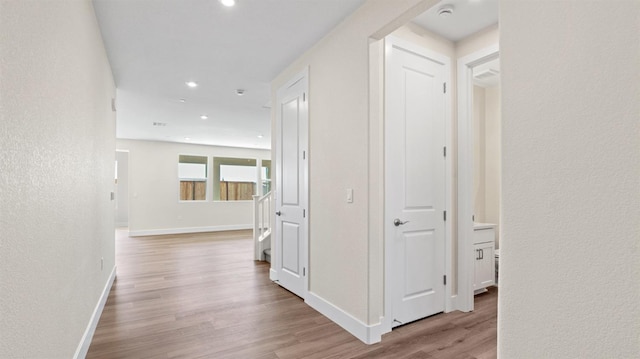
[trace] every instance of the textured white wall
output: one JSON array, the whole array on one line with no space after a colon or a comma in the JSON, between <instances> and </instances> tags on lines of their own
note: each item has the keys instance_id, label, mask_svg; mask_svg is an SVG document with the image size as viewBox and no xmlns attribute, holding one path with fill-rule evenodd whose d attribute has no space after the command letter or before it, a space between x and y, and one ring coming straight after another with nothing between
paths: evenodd
<instances>
[{"instance_id":1,"label":"textured white wall","mask_svg":"<svg viewBox=\"0 0 640 359\"><path fill-rule=\"evenodd\" d=\"M640 349L640 1L500 1L502 100L502 201L503 205L498 326L498 355L502 358L638 358Z\"/></svg>"},{"instance_id":2,"label":"textured white wall","mask_svg":"<svg viewBox=\"0 0 640 359\"><path fill-rule=\"evenodd\" d=\"M0 187L0 358L71 358L78 346L102 291L114 267L114 203L109 199L114 187L115 115L111 110L111 99L115 94L112 76L91 3L83 0L63 1L20 1L2 0L0 7ZM99 264L104 257L104 270Z\"/></svg>"},{"instance_id":3,"label":"textured white wall","mask_svg":"<svg viewBox=\"0 0 640 359\"><path fill-rule=\"evenodd\" d=\"M213 157L228 157L262 159L270 159L270 151L266 150L210 146L149 141L118 139L117 144L118 149L129 150L129 230L134 234L147 231L170 230L180 232L180 230L194 231L205 230L212 227L241 226L252 229L253 213L253 205L251 201L211 202L213 188L212 173ZM209 158L207 194L208 201L189 202L179 201L178 158L180 154L205 156Z\"/></svg>"}]
</instances>

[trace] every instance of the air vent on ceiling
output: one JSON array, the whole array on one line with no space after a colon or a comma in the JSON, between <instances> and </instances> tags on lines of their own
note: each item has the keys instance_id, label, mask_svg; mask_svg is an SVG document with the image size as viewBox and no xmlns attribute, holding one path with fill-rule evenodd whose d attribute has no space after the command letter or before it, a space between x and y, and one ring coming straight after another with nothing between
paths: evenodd
<instances>
[{"instance_id":1,"label":"air vent on ceiling","mask_svg":"<svg viewBox=\"0 0 640 359\"><path fill-rule=\"evenodd\" d=\"M475 75L474 78L478 80L483 80L491 78L499 75L500 72L496 70L492 69L487 69Z\"/></svg>"},{"instance_id":2,"label":"air vent on ceiling","mask_svg":"<svg viewBox=\"0 0 640 359\"><path fill-rule=\"evenodd\" d=\"M167 125L167 123L157 122L153 122L153 126L163 127Z\"/></svg>"}]
</instances>

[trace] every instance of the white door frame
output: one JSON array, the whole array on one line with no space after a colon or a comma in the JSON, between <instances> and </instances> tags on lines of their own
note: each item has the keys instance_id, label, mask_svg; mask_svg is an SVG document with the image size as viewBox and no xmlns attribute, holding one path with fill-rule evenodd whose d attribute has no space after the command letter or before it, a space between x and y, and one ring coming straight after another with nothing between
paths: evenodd
<instances>
[{"instance_id":1,"label":"white door frame","mask_svg":"<svg viewBox=\"0 0 640 359\"><path fill-rule=\"evenodd\" d=\"M303 246L301 262L302 266L306 268L306 272L304 276L304 285L302 298L306 299L309 289L309 279L310 275L309 258L309 225L310 213L308 204L309 202L309 98L309 69L308 66L295 75L277 90L276 96L275 109L275 129L272 134L274 141L275 148L272 160L272 168L275 168L272 178L276 186L272 187L274 202L274 212L280 210L280 205L277 192L278 184L282 180L278 177L282 163L278 160L280 157L280 133L277 129L281 127L281 122L279 106L281 102L281 95L288 88L301 81L302 81L306 98L305 102L307 109L306 121L300 124L299 139L300 147L305 153L305 159L303 162L303 184L301 188L302 192L300 195L301 206L306 209L306 215L303 220L303 228L302 233L303 241ZM274 214L272 226L272 265L270 271L270 280L274 281L278 281L278 277L276 268L279 268L282 258L278 257L277 239L279 235L276 216Z\"/></svg>"},{"instance_id":2,"label":"white door frame","mask_svg":"<svg viewBox=\"0 0 640 359\"><path fill-rule=\"evenodd\" d=\"M382 321L382 334L392 331L393 314L393 295L392 291L393 273L392 260L394 231L392 224L384 221L384 232L384 317ZM451 82L451 59L446 56L393 36L387 36L384 42L385 54L389 54L391 46L397 46L442 63L445 67L445 76L449 89ZM450 215L445 224L445 274L448 279L452 278L453 267L452 258L452 240L453 222ZM445 210L451 215L451 206L453 199L451 155L446 155L445 160L445 185L446 189L445 202ZM451 92L448 88L445 95L445 143L447 148L451 148L452 121L451 116ZM445 313L455 309L452 294L451 280L448 280L445 286ZM385 153L383 140L383 149L382 154L384 159ZM386 111L383 116L386 118ZM383 118L383 123L387 122ZM383 220L387 218L383 215Z\"/></svg>"},{"instance_id":3,"label":"white door frame","mask_svg":"<svg viewBox=\"0 0 640 359\"><path fill-rule=\"evenodd\" d=\"M474 180L473 165L473 135L474 131L472 118L473 110L473 68L499 57L499 44L495 44L459 59L457 72L458 84L458 199L458 214L457 218L458 226L458 291L456 308L463 311L472 311L474 307L474 295L473 291L474 273L473 226L473 184Z\"/></svg>"},{"instance_id":4,"label":"white door frame","mask_svg":"<svg viewBox=\"0 0 640 359\"><path fill-rule=\"evenodd\" d=\"M123 173L122 171L118 171L118 182L115 187L115 204L116 208L115 223L115 227L129 227L129 191L128 189L130 181L130 165L129 167L130 159L130 150L124 150L116 149L116 162L118 162L118 167L122 168L122 164L117 161L118 153L126 154L126 170L123 174L127 177L124 179L127 185L127 192L122 194L122 181L121 181ZM125 209L126 217L125 221L120 221L122 213L121 214L122 198L126 199L125 206L126 204L126 211Z\"/></svg>"}]
</instances>

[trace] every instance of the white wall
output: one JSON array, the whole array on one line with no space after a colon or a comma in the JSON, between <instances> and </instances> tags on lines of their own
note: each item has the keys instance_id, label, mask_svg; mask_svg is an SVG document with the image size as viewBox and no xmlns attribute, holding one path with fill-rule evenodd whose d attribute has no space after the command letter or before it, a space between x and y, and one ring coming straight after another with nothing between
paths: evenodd
<instances>
[{"instance_id":1,"label":"white wall","mask_svg":"<svg viewBox=\"0 0 640 359\"><path fill-rule=\"evenodd\" d=\"M498 355L502 358L638 358L640 346L640 1L500 1L501 28L502 126L502 201L503 205L498 326Z\"/></svg>"},{"instance_id":2,"label":"white wall","mask_svg":"<svg viewBox=\"0 0 640 359\"><path fill-rule=\"evenodd\" d=\"M129 151L129 229L131 235L141 235L171 233L182 233L244 228L248 229L253 228L252 224L253 218L252 201L212 201L212 178L213 157L229 157L259 159L270 159L270 151L266 150L236 148L137 140L117 139L117 149ZM178 159L180 154L206 156L209 160L209 181L207 185L207 201L179 201Z\"/></svg>"},{"instance_id":3,"label":"white wall","mask_svg":"<svg viewBox=\"0 0 640 359\"><path fill-rule=\"evenodd\" d=\"M434 52L447 56L453 60L455 53L455 43L425 29L411 22L404 25L392 33L391 35L413 43Z\"/></svg>"},{"instance_id":4,"label":"white wall","mask_svg":"<svg viewBox=\"0 0 640 359\"><path fill-rule=\"evenodd\" d=\"M457 58L461 58L480 50L494 45L499 42L499 25L495 24L481 30L476 33L456 42L456 54Z\"/></svg>"},{"instance_id":5,"label":"white wall","mask_svg":"<svg viewBox=\"0 0 640 359\"><path fill-rule=\"evenodd\" d=\"M110 199L110 192L114 190L115 113L111 109L111 99L115 94L114 83L91 3L83 0L65 1L5 1L0 1L0 181L0 358L72 358L79 346L94 310L114 268L114 204ZM101 271L101 258L104 258L104 267Z\"/></svg>"}]
</instances>

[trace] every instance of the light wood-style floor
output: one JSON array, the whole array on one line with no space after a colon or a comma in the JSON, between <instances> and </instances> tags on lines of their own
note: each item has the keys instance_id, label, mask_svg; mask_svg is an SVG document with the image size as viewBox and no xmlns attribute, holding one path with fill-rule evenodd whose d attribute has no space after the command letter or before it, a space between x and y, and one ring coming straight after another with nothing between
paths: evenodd
<instances>
[{"instance_id":1,"label":"light wood-style floor","mask_svg":"<svg viewBox=\"0 0 640 359\"><path fill-rule=\"evenodd\" d=\"M111 291L88 353L87 358L241 358L252 359L323 358L496 358L496 324L497 288L476 297L476 310L471 313L454 312L435 316L400 327L383 336L381 343L367 346L307 305L301 299L268 280L268 263L253 262L250 231L128 238L125 231L118 231L116 243L117 259L117 278Z\"/></svg>"}]
</instances>

